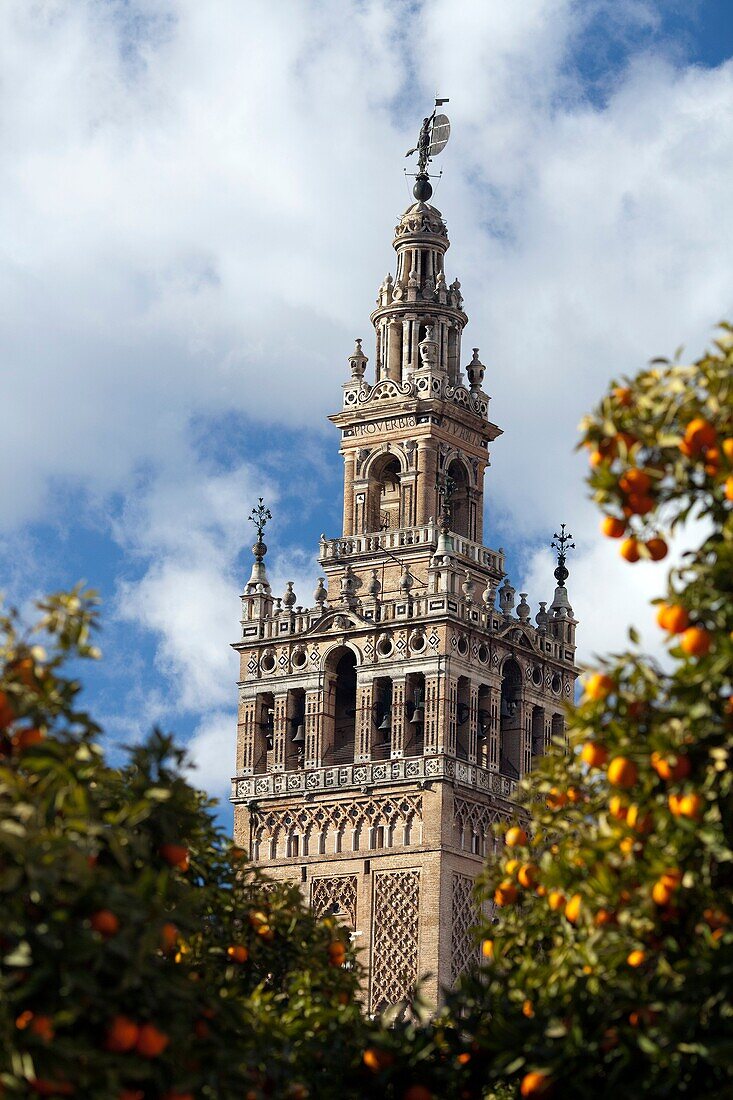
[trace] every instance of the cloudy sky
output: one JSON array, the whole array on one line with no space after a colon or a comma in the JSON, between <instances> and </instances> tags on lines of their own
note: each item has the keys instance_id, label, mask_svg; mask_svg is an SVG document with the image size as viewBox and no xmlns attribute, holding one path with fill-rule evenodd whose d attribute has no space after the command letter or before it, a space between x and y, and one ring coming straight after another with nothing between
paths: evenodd
<instances>
[{"instance_id":1,"label":"cloudy sky","mask_svg":"<svg viewBox=\"0 0 733 1100\"><path fill-rule=\"evenodd\" d=\"M4 0L0 7L0 327L3 429L0 433L0 585L18 603L83 577L104 595L103 662L90 679L87 702L105 725L111 745L132 741L157 721L190 740L203 786L224 795L234 756L236 666L227 644L237 636L238 594L250 569L248 511L262 494L276 516L268 532L270 576L278 592L292 578L300 601L311 603L318 534L340 531L338 433L324 419L337 408L355 335L373 360L370 313L379 283L392 264L392 227L409 200L403 159L436 92L448 97L453 131L434 200L450 227L449 275L462 281L470 324L463 343L481 347L494 418L503 428L487 478L486 543L508 548L513 582L536 602L552 596L549 537L564 520L578 543L568 587L578 616L582 659L622 644L631 619L658 645L644 601L661 589L660 566L623 564L597 534L597 516L585 497L575 426L612 377L636 372L651 355L701 351L716 321L733 313L731 188L733 179L733 14L725 0L209 0Z\"/></svg>"}]
</instances>

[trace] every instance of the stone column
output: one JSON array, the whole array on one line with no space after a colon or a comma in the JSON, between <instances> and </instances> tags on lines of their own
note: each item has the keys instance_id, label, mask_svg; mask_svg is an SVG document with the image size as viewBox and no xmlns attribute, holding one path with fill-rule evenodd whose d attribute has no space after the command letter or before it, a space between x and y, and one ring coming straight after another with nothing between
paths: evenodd
<instances>
[{"instance_id":1,"label":"stone column","mask_svg":"<svg viewBox=\"0 0 733 1100\"><path fill-rule=\"evenodd\" d=\"M272 763L272 772L282 772L286 769L287 739L289 726L288 719L288 692L275 695L274 700L274 717Z\"/></svg>"},{"instance_id":2,"label":"stone column","mask_svg":"<svg viewBox=\"0 0 733 1100\"><path fill-rule=\"evenodd\" d=\"M441 711L441 689L443 678L439 673L425 677L425 708L424 731L424 755L436 754L438 750L439 735L439 726Z\"/></svg>"},{"instance_id":3,"label":"stone column","mask_svg":"<svg viewBox=\"0 0 733 1100\"><path fill-rule=\"evenodd\" d=\"M520 758L522 762L521 773L526 774L531 770L532 760L531 745L532 747L532 707L527 701L523 701L521 705L521 713L522 717L521 726L521 754Z\"/></svg>"},{"instance_id":4,"label":"stone column","mask_svg":"<svg viewBox=\"0 0 733 1100\"><path fill-rule=\"evenodd\" d=\"M439 751L443 751L454 757L456 753L457 729L457 710L458 682L456 677L451 676L446 678L443 715L441 726L442 734L445 739L442 744L439 738Z\"/></svg>"},{"instance_id":5,"label":"stone column","mask_svg":"<svg viewBox=\"0 0 733 1100\"><path fill-rule=\"evenodd\" d=\"M470 686L469 705L468 749L467 747L469 763L476 763L478 759L478 705L479 685L471 680Z\"/></svg>"},{"instance_id":6,"label":"stone column","mask_svg":"<svg viewBox=\"0 0 733 1100\"><path fill-rule=\"evenodd\" d=\"M404 757L405 728L405 694L406 680L402 679L393 679L392 684L391 738L391 758Z\"/></svg>"},{"instance_id":7,"label":"stone column","mask_svg":"<svg viewBox=\"0 0 733 1100\"><path fill-rule=\"evenodd\" d=\"M253 774L255 764L257 704L256 698L240 701L238 721L238 733L237 772L244 775Z\"/></svg>"},{"instance_id":8,"label":"stone column","mask_svg":"<svg viewBox=\"0 0 733 1100\"><path fill-rule=\"evenodd\" d=\"M500 723L500 692L492 686L490 692L490 720L489 743L489 767L495 771L499 771L501 730Z\"/></svg>"},{"instance_id":9,"label":"stone column","mask_svg":"<svg viewBox=\"0 0 733 1100\"><path fill-rule=\"evenodd\" d=\"M352 450L347 452L344 456L344 495L343 518L343 536L348 537L354 533L354 482L355 474L356 452Z\"/></svg>"},{"instance_id":10,"label":"stone column","mask_svg":"<svg viewBox=\"0 0 733 1100\"><path fill-rule=\"evenodd\" d=\"M436 485L437 471L437 453L434 443L420 439L418 443L418 473L416 509L416 525L425 525L431 517L439 523L439 517L435 514L437 509Z\"/></svg>"},{"instance_id":11,"label":"stone column","mask_svg":"<svg viewBox=\"0 0 733 1100\"><path fill-rule=\"evenodd\" d=\"M359 683L357 680L355 754L354 759L355 763L371 760L371 752L373 737L374 723L373 719L374 687L372 681Z\"/></svg>"},{"instance_id":12,"label":"stone column","mask_svg":"<svg viewBox=\"0 0 733 1100\"><path fill-rule=\"evenodd\" d=\"M305 696L305 768L319 767L322 763L323 747L322 743L323 737L323 694L320 687L306 691Z\"/></svg>"}]
</instances>

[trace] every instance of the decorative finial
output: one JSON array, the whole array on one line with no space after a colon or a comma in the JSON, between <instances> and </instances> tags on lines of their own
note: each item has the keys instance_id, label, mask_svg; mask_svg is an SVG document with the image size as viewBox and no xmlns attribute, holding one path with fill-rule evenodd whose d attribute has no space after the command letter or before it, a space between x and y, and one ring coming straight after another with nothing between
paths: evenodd
<instances>
[{"instance_id":1,"label":"decorative finial","mask_svg":"<svg viewBox=\"0 0 733 1100\"><path fill-rule=\"evenodd\" d=\"M552 549L556 550L558 555L558 564L554 574L559 586L564 587L566 581L569 575L569 572L566 567L566 551L570 549L575 549L575 543L570 541L573 536L569 533L566 534L565 529L566 525L562 523L560 535L555 531L551 545Z\"/></svg>"},{"instance_id":2,"label":"decorative finial","mask_svg":"<svg viewBox=\"0 0 733 1100\"><path fill-rule=\"evenodd\" d=\"M414 197L421 202L427 201L432 195L433 190L429 180L428 166L433 158L441 152L447 142L450 135L450 124L446 115L436 113L438 107L450 101L446 98L436 98L433 113L429 116L424 118L416 146L412 148L406 153L408 157L418 152L418 171L415 177L415 184L413 190Z\"/></svg>"},{"instance_id":3,"label":"decorative finial","mask_svg":"<svg viewBox=\"0 0 733 1100\"><path fill-rule=\"evenodd\" d=\"M262 544L265 527L268 521L272 519L272 515L269 509L264 507L263 498L260 496L257 507L253 508L248 518L255 525L258 535L258 542Z\"/></svg>"}]
</instances>

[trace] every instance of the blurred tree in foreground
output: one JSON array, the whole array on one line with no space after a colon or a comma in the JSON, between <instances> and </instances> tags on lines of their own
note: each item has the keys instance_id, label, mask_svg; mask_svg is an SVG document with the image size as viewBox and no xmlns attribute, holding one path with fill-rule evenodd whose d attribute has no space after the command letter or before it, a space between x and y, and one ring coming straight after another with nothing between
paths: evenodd
<instances>
[{"instance_id":1,"label":"blurred tree in foreground","mask_svg":"<svg viewBox=\"0 0 733 1100\"><path fill-rule=\"evenodd\" d=\"M46 600L34 634L20 636L14 614L1 618L0 706L0 1092L8 1097L38 1095L131 1100L147 1098L234 1097L338 1095L349 1073L369 1072L361 1064L363 1021L354 997L360 973L347 948L348 936L329 919L318 921L304 908L297 888L270 888L243 863L243 855L216 829L208 803L181 775L182 752L157 732L119 770L109 767L94 740L100 732L89 716L75 709L80 684L64 675L68 658L97 656L89 636L95 624L94 597L78 591Z\"/></svg>"},{"instance_id":2,"label":"blurred tree in foreground","mask_svg":"<svg viewBox=\"0 0 733 1100\"><path fill-rule=\"evenodd\" d=\"M483 929L485 968L454 995L450 1006L484 1079L516 1080L521 1096L610 1097L626 1087L643 1096L733 1096L733 815L731 757L733 749L733 510L733 330L724 326L713 350L690 367L657 361L634 379L615 386L582 428L592 467L590 483L604 514L602 533L620 540L620 553L629 563L666 556L666 533L689 519L697 520L703 541L670 576L657 621L669 640L669 663L662 667L639 652L631 630L632 651L611 657L585 679L584 699L569 715L569 751L552 752L521 786L526 816L505 834L506 849L484 872L484 893L495 900L498 919Z\"/></svg>"}]
</instances>

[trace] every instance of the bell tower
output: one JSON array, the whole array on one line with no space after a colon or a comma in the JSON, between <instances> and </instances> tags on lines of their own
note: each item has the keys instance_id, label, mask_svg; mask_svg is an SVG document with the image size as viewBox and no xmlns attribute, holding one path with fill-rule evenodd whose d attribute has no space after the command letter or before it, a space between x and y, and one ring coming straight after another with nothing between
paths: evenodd
<instances>
[{"instance_id":1,"label":"bell tower","mask_svg":"<svg viewBox=\"0 0 733 1100\"><path fill-rule=\"evenodd\" d=\"M563 734L563 709L574 693L576 623L565 586L568 537L562 528L554 600L540 603L533 625L526 592L517 599L505 572L504 552L484 546L484 475L499 428L491 421L478 347L470 358L461 351L466 315L459 281L446 276L447 230L441 212L432 206L428 164L447 141L448 119L434 111L420 131L414 201L399 220L394 236L395 274L384 277L371 318L375 331L373 371L358 339L343 388L342 409L329 418L339 430L344 467L343 527L340 537L320 537L321 573L310 606L299 606L291 582L281 597L273 597L266 572L264 533L268 515L262 503L252 514L258 531L252 573L242 596L238 734L233 795L236 839L272 877L297 882L315 910L335 912L349 925L369 974L364 1000L372 1013L400 1000L429 972L425 993L437 1006L443 989L476 960L472 887L492 843L491 824L511 814L515 783L552 739Z\"/></svg>"}]
</instances>

